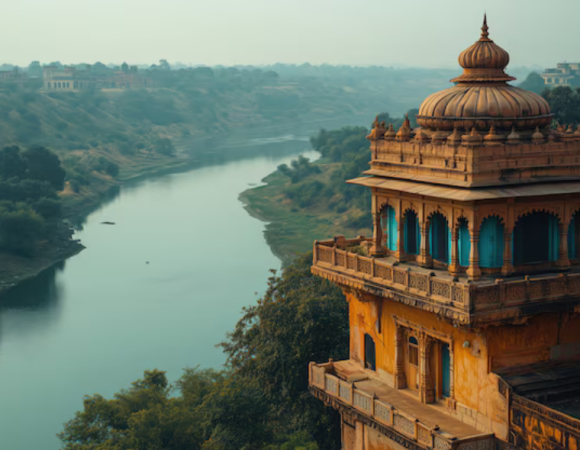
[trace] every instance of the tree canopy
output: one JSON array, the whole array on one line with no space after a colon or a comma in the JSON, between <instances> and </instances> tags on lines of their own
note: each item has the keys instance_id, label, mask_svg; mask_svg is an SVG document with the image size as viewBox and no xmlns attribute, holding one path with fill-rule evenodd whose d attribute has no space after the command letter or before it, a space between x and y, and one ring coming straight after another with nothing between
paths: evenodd
<instances>
[{"instance_id":1,"label":"tree canopy","mask_svg":"<svg viewBox=\"0 0 580 450\"><path fill-rule=\"evenodd\" d=\"M222 346L229 359L225 371L186 369L178 381L170 385L164 372L157 370L146 371L143 377L108 400L97 394L84 397L83 408L65 426L59 436L65 450L312 450L333 450L341 444L338 414L307 393L307 362L346 358L348 354L348 328L347 305L339 289L310 273L311 255L305 255L286 268L280 276L272 272L266 294L255 304L244 309L243 316Z\"/></svg>"},{"instance_id":2,"label":"tree canopy","mask_svg":"<svg viewBox=\"0 0 580 450\"><path fill-rule=\"evenodd\" d=\"M547 100L550 105L551 110L554 115L554 120L559 124L576 124L580 123L580 88L572 88L568 86L559 86L552 89L547 89L543 91L542 96Z\"/></svg>"}]
</instances>

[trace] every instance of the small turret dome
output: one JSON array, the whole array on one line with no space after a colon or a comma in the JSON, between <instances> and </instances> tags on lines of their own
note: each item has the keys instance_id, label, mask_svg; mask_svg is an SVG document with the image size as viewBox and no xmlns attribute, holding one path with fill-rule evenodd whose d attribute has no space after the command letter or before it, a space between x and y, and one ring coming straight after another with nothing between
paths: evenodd
<instances>
[{"instance_id":1,"label":"small turret dome","mask_svg":"<svg viewBox=\"0 0 580 450\"><path fill-rule=\"evenodd\" d=\"M503 71L509 62L509 54L489 38L487 20L485 16L480 39L459 55L459 63L464 69L463 74L451 81L457 83L454 87L432 94L423 101L416 119L419 125L428 129L452 130L457 127L467 129L475 127L479 130L489 130L493 124L498 130L509 130L514 126L519 129L530 130L548 125L553 120L549 105L544 98L532 92L506 84L515 79Z\"/></svg>"}]
</instances>

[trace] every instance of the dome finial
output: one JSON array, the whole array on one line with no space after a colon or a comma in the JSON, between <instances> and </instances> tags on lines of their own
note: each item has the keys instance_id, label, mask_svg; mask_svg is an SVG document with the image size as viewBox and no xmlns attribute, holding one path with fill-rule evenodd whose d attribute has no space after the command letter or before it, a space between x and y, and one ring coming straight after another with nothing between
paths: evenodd
<instances>
[{"instance_id":1,"label":"dome finial","mask_svg":"<svg viewBox=\"0 0 580 450\"><path fill-rule=\"evenodd\" d=\"M483 25L481 29L482 31L480 40L489 40L489 36L488 29L486 13L484 13L484 16Z\"/></svg>"}]
</instances>

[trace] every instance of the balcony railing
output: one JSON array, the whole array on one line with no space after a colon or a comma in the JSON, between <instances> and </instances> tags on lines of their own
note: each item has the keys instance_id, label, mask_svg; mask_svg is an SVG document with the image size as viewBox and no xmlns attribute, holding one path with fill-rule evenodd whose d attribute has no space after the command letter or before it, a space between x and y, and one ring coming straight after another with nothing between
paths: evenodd
<instances>
[{"instance_id":1,"label":"balcony railing","mask_svg":"<svg viewBox=\"0 0 580 450\"><path fill-rule=\"evenodd\" d=\"M376 282L380 285L396 290L418 294L425 297L429 297L440 304L445 304L467 315L470 309L470 290L468 284L457 282L430 274L415 272L409 267L399 267L377 258L363 256L335 246L333 240L323 242L316 242L314 246L314 265L322 268L328 267L350 275L352 274ZM365 238L344 241L346 246L360 245Z\"/></svg>"},{"instance_id":2,"label":"balcony railing","mask_svg":"<svg viewBox=\"0 0 580 450\"><path fill-rule=\"evenodd\" d=\"M448 433L436 426L431 427L421 422L420 419L398 409L386 401L375 397L356 388L355 383L347 382L328 372L326 364L318 365L310 362L309 371L309 385L323 392L344 404L353 408L368 418L373 420L382 425L394 430L423 447L440 450L466 450L472 448L485 450L494 448L495 439L494 435L486 434L459 438ZM471 446L474 441L478 441L476 447Z\"/></svg>"},{"instance_id":3,"label":"balcony railing","mask_svg":"<svg viewBox=\"0 0 580 450\"><path fill-rule=\"evenodd\" d=\"M359 245L371 239L361 237L356 239L342 240L340 248L333 240L315 242L313 269L322 269L322 276L326 270L363 283L363 288L371 291L373 287L384 288L402 293L418 295L430 301L421 305L422 308L445 314L463 323L491 320L486 317L499 318L496 313L509 314L507 307L513 308L526 303L528 313L534 313L530 304L552 302L557 307L557 300L580 299L580 273L539 275L535 278L499 279L488 278L478 282L454 281L450 276L437 276L437 269L429 272L406 265L393 264L382 258L368 257L346 250L350 247Z\"/></svg>"}]
</instances>

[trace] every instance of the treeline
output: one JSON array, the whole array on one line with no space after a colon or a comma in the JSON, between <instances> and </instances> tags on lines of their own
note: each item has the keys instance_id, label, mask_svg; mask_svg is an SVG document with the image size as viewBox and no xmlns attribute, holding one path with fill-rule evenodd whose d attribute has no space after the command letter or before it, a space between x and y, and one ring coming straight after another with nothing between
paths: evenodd
<instances>
[{"instance_id":1,"label":"treeline","mask_svg":"<svg viewBox=\"0 0 580 450\"><path fill-rule=\"evenodd\" d=\"M294 207L302 209L315 209L318 213L332 211L335 215L347 214L344 224L348 227L358 229L370 227L371 219L369 212L370 198L370 191L363 187L347 184L345 180L359 177L367 169L370 158L369 143L366 137L370 131L365 127L344 127L338 130L330 131L323 129L315 136L310 139L312 148L321 154L321 159L314 164L302 156L292 162L289 166L284 164L278 167L278 171L289 178L290 182L284 190L284 195L292 201ZM387 113L380 113L378 119L393 124L396 129L402 125L404 117L393 118ZM418 111L414 108L407 113L412 122L416 126L415 116Z\"/></svg>"},{"instance_id":2,"label":"treeline","mask_svg":"<svg viewBox=\"0 0 580 450\"><path fill-rule=\"evenodd\" d=\"M44 147L34 146L22 152L16 145L0 149L0 249L26 256L33 256L42 243L71 238L68 227L62 227L62 205L56 192L64 188L65 174L58 157Z\"/></svg>"},{"instance_id":3,"label":"treeline","mask_svg":"<svg viewBox=\"0 0 580 450\"><path fill-rule=\"evenodd\" d=\"M170 385L164 372L158 370L146 371L144 377L108 400L98 395L84 397L83 408L65 426L60 436L65 450L200 450L334 450L340 446L340 422L337 414L307 392L308 362L313 361L339 360L348 357L348 328L347 305L339 288L309 273L312 254L296 259L279 277L274 272L269 279L267 293L257 303L244 309L243 316L221 346L227 356L227 367L224 371L187 369L176 383Z\"/></svg>"}]
</instances>

